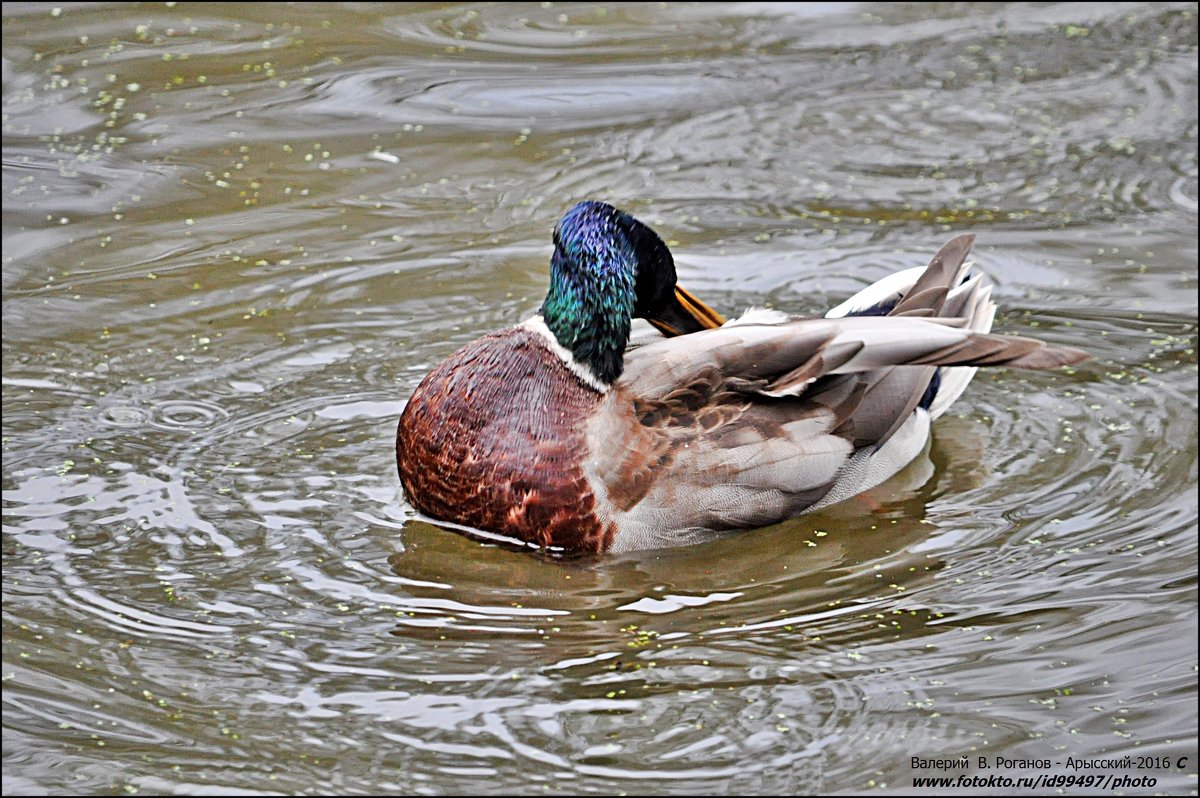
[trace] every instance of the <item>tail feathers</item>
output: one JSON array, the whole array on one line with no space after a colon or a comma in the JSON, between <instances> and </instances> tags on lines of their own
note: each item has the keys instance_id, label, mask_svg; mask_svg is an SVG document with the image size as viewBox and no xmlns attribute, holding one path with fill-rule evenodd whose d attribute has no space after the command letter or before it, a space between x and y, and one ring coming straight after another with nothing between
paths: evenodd
<instances>
[{"instance_id":1,"label":"tail feathers","mask_svg":"<svg viewBox=\"0 0 1200 798\"><path fill-rule=\"evenodd\" d=\"M912 363L938 367L936 380L933 369L927 370L928 377L913 381L914 374L906 374L904 380L922 391L919 401L906 403L926 407L933 419L941 416L962 395L979 366L1000 366L1040 369L1048 369L1079 362L1088 356L1077 349L1049 346L1030 339L989 335L996 311L991 288L981 272L968 276L973 264L966 260L975 237L963 234L943 246L925 269L915 268L891 275L860 292L828 313L829 318L863 315L882 315L924 318L942 323L960 320L958 324L977 334L944 350L932 353ZM890 386L901 378L876 378Z\"/></svg>"},{"instance_id":2,"label":"tail feathers","mask_svg":"<svg viewBox=\"0 0 1200 798\"><path fill-rule=\"evenodd\" d=\"M889 316L962 319L962 325L975 332L989 332L995 306L990 303L990 287L983 286L981 273L965 279L973 264L966 260L974 240L974 235L961 235L943 245L924 269L910 269L880 281L836 308L829 315L840 316L872 311L861 309L873 300L876 308L887 307L879 296L893 291ZM975 367L961 366L952 368L930 368L878 375L875 379L874 394L905 395L900 414L890 421L880 438L887 440L917 406L926 407L933 419L941 416L965 390L975 373Z\"/></svg>"},{"instance_id":3,"label":"tail feathers","mask_svg":"<svg viewBox=\"0 0 1200 798\"><path fill-rule=\"evenodd\" d=\"M970 332L956 342L909 358L895 357L887 367L856 370L857 354L841 366L831 369L829 373L856 373L856 379L866 386L861 402L853 414L855 445L881 445L889 440L903 425L917 407L926 407L932 419L942 414L962 392L978 367L1011 367L1035 369L1051 369L1085 360L1089 355L1077 349L1048 345L1033 339ZM932 383L936 392L932 402L923 403ZM934 378L939 369L943 376L939 384Z\"/></svg>"},{"instance_id":4,"label":"tail feathers","mask_svg":"<svg viewBox=\"0 0 1200 798\"><path fill-rule=\"evenodd\" d=\"M985 284L982 273L977 273L951 292L943 308L943 313L966 319L968 329L980 333L990 332L997 306L991 301L991 285ZM928 408L931 417L935 419L943 415L963 393L976 373L976 367L954 367L941 369L940 380Z\"/></svg>"},{"instance_id":5,"label":"tail feathers","mask_svg":"<svg viewBox=\"0 0 1200 798\"><path fill-rule=\"evenodd\" d=\"M974 240L974 235L963 235L953 239L942 247L908 290L891 313L912 312L909 308L924 306L930 308L935 316L965 319L967 328L979 333L989 333L996 308L990 300L991 287L983 285L983 274L976 274L969 279L964 279L972 264L966 260ZM961 396L975 374L976 368L972 366L962 366L930 372L928 385L917 405L926 406L932 418L937 419ZM940 302L934 291L943 286L947 292Z\"/></svg>"},{"instance_id":6,"label":"tail feathers","mask_svg":"<svg viewBox=\"0 0 1200 798\"><path fill-rule=\"evenodd\" d=\"M974 235L963 235L955 238L945 244L936 254L924 271L889 315L906 315L915 310L931 310L933 316L942 315L943 304L951 288L958 283L966 267L965 260L974 241Z\"/></svg>"},{"instance_id":7,"label":"tail feathers","mask_svg":"<svg viewBox=\"0 0 1200 798\"><path fill-rule=\"evenodd\" d=\"M940 316L967 319L969 328L977 332L988 332L990 328L990 317L985 325L977 325L976 323L982 315L983 304L989 301L991 290L990 285L983 285L983 274L976 273L949 292Z\"/></svg>"}]
</instances>

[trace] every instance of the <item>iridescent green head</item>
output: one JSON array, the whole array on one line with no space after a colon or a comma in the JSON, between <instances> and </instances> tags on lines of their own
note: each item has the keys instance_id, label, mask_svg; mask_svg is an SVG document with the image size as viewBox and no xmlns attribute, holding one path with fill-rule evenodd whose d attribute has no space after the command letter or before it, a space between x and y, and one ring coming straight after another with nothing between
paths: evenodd
<instances>
[{"instance_id":1,"label":"iridescent green head","mask_svg":"<svg viewBox=\"0 0 1200 798\"><path fill-rule=\"evenodd\" d=\"M540 310L547 326L561 345L607 385L618 379L623 369L623 357L633 317L646 318L666 335L683 334L722 324L722 318L676 285L675 263L665 243L653 230L630 215L606 203L585 200L568 211L555 228L549 290Z\"/></svg>"}]
</instances>

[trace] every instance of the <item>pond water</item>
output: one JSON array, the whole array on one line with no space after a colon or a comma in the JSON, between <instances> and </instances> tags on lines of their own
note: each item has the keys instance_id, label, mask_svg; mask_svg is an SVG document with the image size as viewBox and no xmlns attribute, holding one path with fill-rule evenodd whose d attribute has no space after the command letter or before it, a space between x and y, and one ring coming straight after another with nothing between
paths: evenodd
<instances>
[{"instance_id":1,"label":"pond water","mask_svg":"<svg viewBox=\"0 0 1200 798\"><path fill-rule=\"evenodd\" d=\"M911 792L915 776L1072 774L1067 758L1154 757L1117 773L1156 780L1121 792L1197 793L1197 24L1195 4L275 5L5 4L3 35L3 199L4 791L15 793ZM954 233L976 233L976 259L996 281L997 330L1085 348L1095 359L1066 372L980 372L916 464L866 497L776 526L689 548L565 563L483 544L418 521L399 493L392 440L401 405L426 371L464 342L533 313L545 291L552 225L582 198L607 199L653 224L676 251L682 283L727 314L754 303L816 314L890 271L921 264ZM914 769L912 758L962 757L969 769ZM995 767L995 757L1050 760L1049 767Z\"/></svg>"}]
</instances>

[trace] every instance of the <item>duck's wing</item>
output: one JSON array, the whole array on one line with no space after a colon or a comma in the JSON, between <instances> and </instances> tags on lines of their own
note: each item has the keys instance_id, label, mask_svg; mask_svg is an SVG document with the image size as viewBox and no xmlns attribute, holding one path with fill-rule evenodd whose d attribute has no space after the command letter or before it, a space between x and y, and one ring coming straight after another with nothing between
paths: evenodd
<instances>
[{"instance_id":1,"label":"duck's wing","mask_svg":"<svg viewBox=\"0 0 1200 798\"><path fill-rule=\"evenodd\" d=\"M886 316L833 319L799 319L777 324L739 324L648 344L630 355L619 384L638 397L663 400L699 378L745 395L766 398L813 398L821 392L809 389L823 378L840 375L867 374L903 366L1001 366L1034 369L1050 369L1079 362L1089 356L1073 347L1051 346L1031 338L977 333L967 328L964 319Z\"/></svg>"},{"instance_id":2,"label":"duck's wing","mask_svg":"<svg viewBox=\"0 0 1200 798\"><path fill-rule=\"evenodd\" d=\"M777 325L739 325L666 340L643 347L628 356L625 372L602 402L586 433L590 446L587 469L618 529L617 549L661 546L686 542L709 531L762 526L796 514L828 497L845 498L884 480L918 453L928 433L929 413L913 411L921 397L908 384L886 376L918 367L974 365L1050 368L1083 360L1084 353L1031 340L973 333L952 320L899 317L799 320Z\"/></svg>"},{"instance_id":3,"label":"duck's wing","mask_svg":"<svg viewBox=\"0 0 1200 798\"><path fill-rule=\"evenodd\" d=\"M790 516L840 491L850 462L876 458L887 463L871 472L870 482L903 466L914 453L909 441L890 442L907 435L924 443L929 414L915 414L935 368L947 366L1006 366L1044 369L1074 363L1087 357L1079 350L1049 346L1033 339L990 335L971 330L963 318L937 318L950 302L963 260L957 249L950 258L937 258L895 305L903 315L794 320L775 324L742 323L649 344L627 355L624 373L607 396L588 433L588 440L599 443L588 456L593 481L603 486L612 516L625 537L619 548L669 544L680 540L635 541L671 528L685 536L709 530L758 526ZM853 492L867 488L859 474ZM923 415L923 428L909 421ZM936 271L938 280L922 279Z\"/></svg>"}]
</instances>

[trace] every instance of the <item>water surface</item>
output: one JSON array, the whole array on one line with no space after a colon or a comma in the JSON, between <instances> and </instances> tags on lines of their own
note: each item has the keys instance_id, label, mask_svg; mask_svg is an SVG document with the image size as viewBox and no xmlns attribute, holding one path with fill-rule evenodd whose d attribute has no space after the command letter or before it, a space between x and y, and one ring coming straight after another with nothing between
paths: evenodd
<instances>
[{"instance_id":1,"label":"water surface","mask_svg":"<svg viewBox=\"0 0 1200 798\"><path fill-rule=\"evenodd\" d=\"M1157 792L1196 793L1197 28L1195 4L1129 4L271 5L5 5L3 37L3 193L4 791L16 793L910 792L914 757L1189 757L1186 765L1147 769ZM552 224L581 198L610 200L656 226L677 254L681 281L727 314L754 303L815 314L890 271L922 264L952 234L975 232L977 260L995 279L999 330L1088 349L1096 359L1067 372L983 372L936 431L927 455L870 495L785 524L690 548L563 564L483 544L417 521L399 493L392 444L399 407L428 369L464 342L533 313L545 289Z\"/></svg>"}]
</instances>

